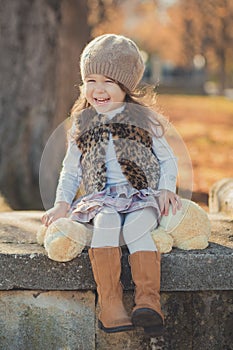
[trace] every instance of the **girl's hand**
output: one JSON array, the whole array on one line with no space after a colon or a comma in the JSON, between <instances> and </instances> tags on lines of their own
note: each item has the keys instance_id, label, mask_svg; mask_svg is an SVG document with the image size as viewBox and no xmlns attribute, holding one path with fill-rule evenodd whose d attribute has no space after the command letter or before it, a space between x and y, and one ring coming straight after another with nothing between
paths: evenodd
<instances>
[{"instance_id":1,"label":"girl's hand","mask_svg":"<svg viewBox=\"0 0 233 350\"><path fill-rule=\"evenodd\" d=\"M175 215L177 210L181 209L182 204L180 199L179 196L171 191L163 189L161 191L160 189L159 204L161 212L161 215L163 215L167 216L169 212L169 207L171 203L172 206L172 214Z\"/></svg>"},{"instance_id":2,"label":"girl's hand","mask_svg":"<svg viewBox=\"0 0 233 350\"><path fill-rule=\"evenodd\" d=\"M64 217L66 217L67 213L70 208L70 206L68 203L64 202L58 202L55 206L47 211L46 212L42 217L42 223L46 226L48 226L53 222L59 218Z\"/></svg>"}]
</instances>

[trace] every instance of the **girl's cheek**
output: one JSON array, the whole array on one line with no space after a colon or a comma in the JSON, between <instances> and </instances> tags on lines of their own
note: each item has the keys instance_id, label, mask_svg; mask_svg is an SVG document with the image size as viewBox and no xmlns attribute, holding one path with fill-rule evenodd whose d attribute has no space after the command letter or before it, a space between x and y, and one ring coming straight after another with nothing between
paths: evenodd
<instances>
[{"instance_id":1,"label":"girl's cheek","mask_svg":"<svg viewBox=\"0 0 233 350\"><path fill-rule=\"evenodd\" d=\"M83 92L85 97L87 98L90 97L90 92L91 94L90 89L84 88Z\"/></svg>"}]
</instances>

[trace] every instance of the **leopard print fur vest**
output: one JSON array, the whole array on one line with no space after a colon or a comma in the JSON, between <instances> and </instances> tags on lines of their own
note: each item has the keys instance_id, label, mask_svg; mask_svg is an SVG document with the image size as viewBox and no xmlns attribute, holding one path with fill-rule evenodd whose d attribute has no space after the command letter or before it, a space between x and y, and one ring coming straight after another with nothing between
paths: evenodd
<instances>
[{"instance_id":1,"label":"leopard print fur vest","mask_svg":"<svg viewBox=\"0 0 233 350\"><path fill-rule=\"evenodd\" d=\"M95 193L103 190L106 184L106 152L109 140L109 135L111 132L117 159L126 178L131 185L138 190L148 188L157 189L160 175L160 168L158 160L152 150L152 138L147 130L147 126L144 120L136 121L125 107L124 111L116 115L109 121L105 115L97 114L91 116L84 110L79 117L76 122L78 132L76 138L76 143L82 154L81 159L81 163L83 178L83 183L86 194Z\"/></svg>"}]
</instances>

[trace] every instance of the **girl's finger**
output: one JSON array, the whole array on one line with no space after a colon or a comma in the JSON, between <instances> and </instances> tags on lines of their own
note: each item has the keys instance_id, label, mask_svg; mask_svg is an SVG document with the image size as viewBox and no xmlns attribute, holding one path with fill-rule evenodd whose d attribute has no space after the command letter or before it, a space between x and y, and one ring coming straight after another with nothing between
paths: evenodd
<instances>
[{"instance_id":1,"label":"girl's finger","mask_svg":"<svg viewBox=\"0 0 233 350\"><path fill-rule=\"evenodd\" d=\"M164 202L164 214L166 217L169 213L169 210L170 202L168 198L166 198Z\"/></svg>"},{"instance_id":2,"label":"girl's finger","mask_svg":"<svg viewBox=\"0 0 233 350\"><path fill-rule=\"evenodd\" d=\"M161 213L161 215L164 215L164 202L161 198L160 196L159 198L159 206Z\"/></svg>"},{"instance_id":3,"label":"girl's finger","mask_svg":"<svg viewBox=\"0 0 233 350\"><path fill-rule=\"evenodd\" d=\"M172 208L172 214L175 215L177 210L177 202L175 198L176 197L170 199Z\"/></svg>"}]
</instances>

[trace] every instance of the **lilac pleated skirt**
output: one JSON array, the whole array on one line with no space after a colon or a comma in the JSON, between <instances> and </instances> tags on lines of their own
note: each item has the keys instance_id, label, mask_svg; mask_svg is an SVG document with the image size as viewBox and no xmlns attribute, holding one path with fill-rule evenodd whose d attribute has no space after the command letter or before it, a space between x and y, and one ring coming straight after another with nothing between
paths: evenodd
<instances>
[{"instance_id":1,"label":"lilac pleated skirt","mask_svg":"<svg viewBox=\"0 0 233 350\"><path fill-rule=\"evenodd\" d=\"M128 213L148 207L153 207L159 221L160 215L160 211L158 201L159 191L155 191L151 189L146 189L138 190L134 188L128 184L122 185L109 185L102 191L85 196L80 198L74 202L71 209L71 213L70 218L75 221L86 223L91 221L104 207L109 207L114 209L120 213Z\"/></svg>"}]
</instances>

